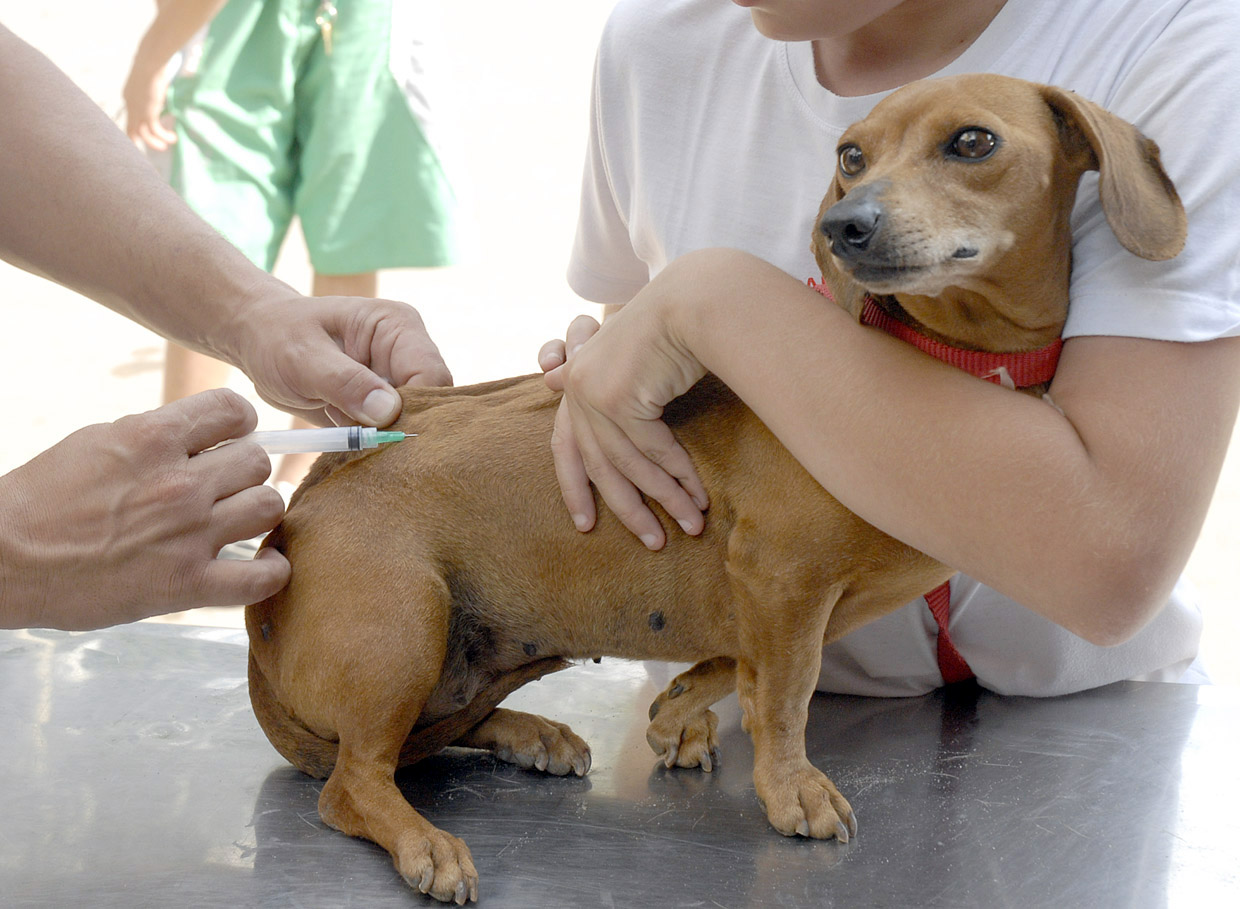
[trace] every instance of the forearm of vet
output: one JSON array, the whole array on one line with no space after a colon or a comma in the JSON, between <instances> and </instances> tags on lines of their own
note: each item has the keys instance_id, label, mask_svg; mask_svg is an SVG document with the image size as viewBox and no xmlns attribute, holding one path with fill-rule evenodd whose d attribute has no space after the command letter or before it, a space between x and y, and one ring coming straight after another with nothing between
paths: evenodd
<instances>
[{"instance_id":1,"label":"forearm of vet","mask_svg":"<svg viewBox=\"0 0 1240 909\"><path fill-rule=\"evenodd\" d=\"M0 476L0 628L14 628L27 627L32 624L31 599L25 588L25 577L18 567L14 552L10 510L13 497L11 474Z\"/></svg>"},{"instance_id":2,"label":"forearm of vet","mask_svg":"<svg viewBox=\"0 0 1240 909\"><path fill-rule=\"evenodd\" d=\"M801 283L760 260L735 251L708 250L680 259L661 274L673 330L687 349L742 397L820 483L841 502L880 529L979 579L1091 642L1110 645L1132 637L1164 604L1200 532L1240 403L1240 338L1187 344L1119 338L1079 338L1068 341L1051 394L1056 405L979 381L872 330L860 327Z\"/></svg>"},{"instance_id":3,"label":"forearm of vet","mask_svg":"<svg viewBox=\"0 0 1240 909\"><path fill-rule=\"evenodd\" d=\"M248 301L283 286L249 261L187 207L104 113L43 55L0 26L0 146L6 149L6 166L0 170L0 256L11 263L69 287L166 336L198 350L229 358L214 336Z\"/></svg>"}]
</instances>

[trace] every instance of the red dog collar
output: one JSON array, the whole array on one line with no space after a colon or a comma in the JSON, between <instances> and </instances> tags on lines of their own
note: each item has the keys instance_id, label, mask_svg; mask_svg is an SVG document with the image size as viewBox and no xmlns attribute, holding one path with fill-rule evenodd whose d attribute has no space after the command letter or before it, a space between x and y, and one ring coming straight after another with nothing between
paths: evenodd
<instances>
[{"instance_id":1,"label":"red dog collar","mask_svg":"<svg viewBox=\"0 0 1240 909\"><path fill-rule=\"evenodd\" d=\"M1022 388L1048 383L1054 375L1063 344L1062 339L1055 339L1052 343L1034 351L1005 353L995 353L957 348L928 337L890 316L878 306L872 297L867 296L861 318L861 323L875 327L897 339L909 343L930 356L985 380L1011 388ZM824 283L809 278L808 285L834 302L834 297Z\"/></svg>"}]
</instances>

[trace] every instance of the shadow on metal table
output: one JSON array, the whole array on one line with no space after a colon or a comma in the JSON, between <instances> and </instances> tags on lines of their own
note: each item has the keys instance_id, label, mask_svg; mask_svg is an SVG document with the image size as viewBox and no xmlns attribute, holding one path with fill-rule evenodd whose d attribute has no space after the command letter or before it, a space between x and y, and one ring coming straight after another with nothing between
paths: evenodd
<instances>
[{"instance_id":1,"label":"shadow on metal table","mask_svg":"<svg viewBox=\"0 0 1240 909\"><path fill-rule=\"evenodd\" d=\"M675 667L604 660L550 676L518 692L507 703L567 722L592 744L594 768L586 778L552 778L504 764L485 753L451 749L400 775L403 792L432 822L467 841L479 871L483 907L977 907L1234 905L1240 890L1240 797L1234 772L1240 691L1129 682L1057 699L1002 698L974 689L893 700L816 696L810 710L810 759L830 775L857 811L860 833L849 845L781 837L768 826L751 784L752 751L734 697L718 706L723 762L713 773L663 769L644 741L646 710ZM11 906L437 906L402 883L382 849L325 828L316 815L320 784L292 769L271 749L251 713L245 683L245 637L237 631L144 624L92 633L0 632L0 757L7 772L0 850L0 903Z\"/></svg>"}]
</instances>

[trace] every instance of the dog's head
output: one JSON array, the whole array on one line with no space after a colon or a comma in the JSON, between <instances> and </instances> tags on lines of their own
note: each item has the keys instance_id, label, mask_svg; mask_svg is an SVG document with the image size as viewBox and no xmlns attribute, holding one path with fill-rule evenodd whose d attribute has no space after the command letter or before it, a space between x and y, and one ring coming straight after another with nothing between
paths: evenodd
<instances>
[{"instance_id":1,"label":"dog's head","mask_svg":"<svg viewBox=\"0 0 1240 909\"><path fill-rule=\"evenodd\" d=\"M868 117L849 128L840 141L833 181L820 209L812 243L816 260L841 306L858 315L864 295L889 296L929 333L960 346L1009 351L1038 347L1057 336L1066 318L1071 251L1069 219L1081 174L1098 169L1102 207L1118 240L1135 255L1156 260L1171 258L1182 248L1186 234L1186 218L1174 188L1162 168L1157 146L1126 122L1074 94L1052 87L994 75L970 75L912 83L880 102Z\"/></svg>"}]
</instances>

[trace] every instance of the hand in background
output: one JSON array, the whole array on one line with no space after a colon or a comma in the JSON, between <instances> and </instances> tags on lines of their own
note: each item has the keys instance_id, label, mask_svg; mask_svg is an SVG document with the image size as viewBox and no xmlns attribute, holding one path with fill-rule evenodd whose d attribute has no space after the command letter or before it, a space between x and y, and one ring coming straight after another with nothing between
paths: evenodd
<instances>
[{"instance_id":1,"label":"hand in background","mask_svg":"<svg viewBox=\"0 0 1240 909\"><path fill-rule=\"evenodd\" d=\"M168 83L166 76L167 61L147 61L140 54L135 60L123 89L123 97L125 105L125 130L130 140L140 147L144 145L154 151L165 151L176 142L176 134L161 119L165 106Z\"/></svg>"},{"instance_id":2,"label":"hand in background","mask_svg":"<svg viewBox=\"0 0 1240 909\"><path fill-rule=\"evenodd\" d=\"M178 53L182 53L195 34L203 30L225 4L226 0L161 0L157 5L156 16L139 42L123 91L126 113L126 133L135 144L147 146L155 151L163 151L176 142L176 135L160 118L164 111L168 85L170 79L169 64Z\"/></svg>"}]
</instances>

